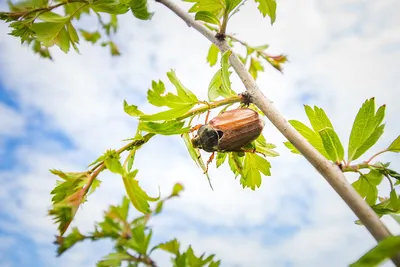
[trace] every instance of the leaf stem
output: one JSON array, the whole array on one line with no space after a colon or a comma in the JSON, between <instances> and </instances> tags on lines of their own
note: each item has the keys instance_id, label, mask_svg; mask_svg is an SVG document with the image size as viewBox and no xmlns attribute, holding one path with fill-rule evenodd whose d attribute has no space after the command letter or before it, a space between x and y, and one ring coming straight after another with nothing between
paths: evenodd
<instances>
[{"instance_id":1,"label":"leaf stem","mask_svg":"<svg viewBox=\"0 0 400 267\"><path fill-rule=\"evenodd\" d=\"M364 200L349 183L338 166L329 161L314 148L280 113L270 100L266 98L244 65L236 54L232 52L229 59L232 66L245 86L254 103L266 116L272 123L302 154L316 169L326 180L353 211L378 242L392 235L374 211ZM232 49L225 40L219 41L213 32L193 19L193 17L183 10L171 0L155 0L168 8L189 25L195 29L218 47L223 53ZM392 259L397 266L400 266L400 254Z\"/></svg>"},{"instance_id":2,"label":"leaf stem","mask_svg":"<svg viewBox=\"0 0 400 267\"><path fill-rule=\"evenodd\" d=\"M384 153L388 151L388 149L385 149L373 155L371 158L364 162L368 164L369 163L376 157L379 155Z\"/></svg>"}]
</instances>

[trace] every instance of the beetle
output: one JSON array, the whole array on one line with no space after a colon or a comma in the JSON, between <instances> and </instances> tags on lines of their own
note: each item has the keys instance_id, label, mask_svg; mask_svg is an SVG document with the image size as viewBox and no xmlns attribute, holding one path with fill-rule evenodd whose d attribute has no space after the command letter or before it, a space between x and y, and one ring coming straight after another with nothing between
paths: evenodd
<instances>
[{"instance_id":1,"label":"beetle","mask_svg":"<svg viewBox=\"0 0 400 267\"><path fill-rule=\"evenodd\" d=\"M212 119L207 123L203 125L201 124L195 126L190 130L191 132L198 130L196 136L191 140L193 147L202 149L207 152L213 152L210 158L207 162L207 168L208 170L208 165L213 159L215 152L248 152L250 151L243 148L254 141L261 133L264 127L264 122L256 111L248 108L239 108L231 110L222 113ZM256 152L255 150L250 152Z\"/></svg>"}]
</instances>

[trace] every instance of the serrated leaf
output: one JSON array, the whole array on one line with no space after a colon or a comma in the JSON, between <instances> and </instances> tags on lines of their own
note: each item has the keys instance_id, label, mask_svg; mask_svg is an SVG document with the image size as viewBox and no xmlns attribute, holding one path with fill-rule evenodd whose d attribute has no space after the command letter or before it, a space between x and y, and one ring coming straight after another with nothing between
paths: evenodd
<instances>
[{"instance_id":1,"label":"serrated leaf","mask_svg":"<svg viewBox=\"0 0 400 267\"><path fill-rule=\"evenodd\" d=\"M134 170L134 171L127 174L123 176L123 180L126 191L127 194L131 202L136 209L140 212L147 214L151 212L150 207L148 202L150 201L152 202L156 201L160 198L159 197L155 198L149 197L145 191L139 186L138 181L134 179L138 171L139 170Z\"/></svg>"},{"instance_id":2,"label":"serrated leaf","mask_svg":"<svg viewBox=\"0 0 400 267\"><path fill-rule=\"evenodd\" d=\"M399 211L400 209L400 201L396 192L397 191L393 189L392 191L391 189L390 196L390 201L388 207L396 211Z\"/></svg>"},{"instance_id":3,"label":"serrated leaf","mask_svg":"<svg viewBox=\"0 0 400 267\"><path fill-rule=\"evenodd\" d=\"M243 166L243 172L241 182L242 186L251 188L253 191L257 187L259 188L261 185L261 172L266 176L271 176L270 169L271 165L267 160L260 156L256 154L252 153L246 153L246 154Z\"/></svg>"},{"instance_id":4,"label":"serrated leaf","mask_svg":"<svg viewBox=\"0 0 400 267\"><path fill-rule=\"evenodd\" d=\"M119 14L124 14L128 12L129 10L128 6L118 1L112 0L102 0L100 1L93 1L90 6L95 12L101 12L118 15Z\"/></svg>"},{"instance_id":5,"label":"serrated leaf","mask_svg":"<svg viewBox=\"0 0 400 267\"><path fill-rule=\"evenodd\" d=\"M276 4L275 0L255 0L255 2L259 3L258 8L260 12L263 16L264 18L267 14L270 17L271 25L275 22L276 18Z\"/></svg>"},{"instance_id":6,"label":"serrated leaf","mask_svg":"<svg viewBox=\"0 0 400 267\"><path fill-rule=\"evenodd\" d=\"M139 110L137 106L133 105L129 105L126 101L125 99L124 101L124 111L129 115L135 117L139 117L143 115L145 114Z\"/></svg>"},{"instance_id":7,"label":"serrated leaf","mask_svg":"<svg viewBox=\"0 0 400 267\"><path fill-rule=\"evenodd\" d=\"M216 166L217 168L221 166L224 163L228 153L222 152L217 152L216 161Z\"/></svg>"},{"instance_id":8,"label":"serrated leaf","mask_svg":"<svg viewBox=\"0 0 400 267\"><path fill-rule=\"evenodd\" d=\"M177 239L173 239L173 240L163 243L160 244L156 247L158 248L175 255L179 253L180 245L179 241Z\"/></svg>"},{"instance_id":9,"label":"serrated leaf","mask_svg":"<svg viewBox=\"0 0 400 267\"><path fill-rule=\"evenodd\" d=\"M365 101L357 114L353 124L349 140L348 155L348 163L356 159L364 153L371 147L374 145L381 135L383 131L383 125L380 125L384 117L385 109L384 105L379 108L375 114L375 105L374 98L370 99Z\"/></svg>"},{"instance_id":10,"label":"serrated leaf","mask_svg":"<svg viewBox=\"0 0 400 267\"><path fill-rule=\"evenodd\" d=\"M208 61L211 67L215 65L217 62L218 61L219 49L215 44L211 44L211 45L208 52L207 59L207 63Z\"/></svg>"},{"instance_id":11,"label":"serrated leaf","mask_svg":"<svg viewBox=\"0 0 400 267\"><path fill-rule=\"evenodd\" d=\"M198 20L206 22L211 24L220 25L220 21L219 20L213 13L206 11L198 11L195 16L195 20Z\"/></svg>"},{"instance_id":12,"label":"serrated leaf","mask_svg":"<svg viewBox=\"0 0 400 267\"><path fill-rule=\"evenodd\" d=\"M150 20L154 14L153 12L149 12L148 9L148 5L147 0L132 0L130 3L131 10L134 16L139 19L142 20Z\"/></svg>"},{"instance_id":13,"label":"serrated leaf","mask_svg":"<svg viewBox=\"0 0 400 267\"><path fill-rule=\"evenodd\" d=\"M358 260L350 265L350 267L369 267L376 266L383 262L386 259L390 258L399 253L400 249L400 236L390 236L383 240L378 243L375 247L370 250Z\"/></svg>"},{"instance_id":14,"label":"serrated leaf","mask_svg":"<svg viewBox=\"0 0 400 267\"><path fill-rule=\"evenodd\" d=\"M100 33L98 31L94 32L88 32L84 30L80 29L79 31L80 31L83 38L87 41L93 43L91 44L95 44L101 37Z\"/></svg>"},{"instance_id":15,"label":"serrated leaf","mask_svg":"<svg viewBox=\"0 0 400 267\"><path fill-rule=\"evenodd\" d=\"M375 205L376 200L378 195L377 185L379 185L382 180L383 176L379 172L375 171L371 171L369 174L365 175L361 175L359 179L352 184L355 190L359 193L362 198L365 198L366 202L371 206Z\"/></svg>"},{"instance_id":16,"label":"serrated leaf","mask_svg":"<svg viewBox=\"0 0 400 267\"><path fill-rule=\"evenodd\" d=\"M108 150L106 153L104 161L104 163L107 169L114 173L121 174L119 175L124 175L125 173L125 171L122 166L120 162L120 155L114 150Z\"/></svg>"},{"instance_id":17,"label":"serrated leaf","mask_svg":"<svg viewBox=\"0 0 400 267\"><path fill-rule=\"evenodd\" d=\"M257 79L258 73L258 72L263 71L264 71L264 67L262 66L260 61L257 59L253 57L251 57L250 65L249 69L249 73L253 76L254 79Z\"/></svg>"},{"instance_id":18,"label":"serrated leaf","mask_svg":"<svg viewBox=\"0 0 400 267\"><path fill-rule=\"evenodd\" d=\"M256 151L261 153L265 155L266 156L274 157L279 156L279 153L273 150L273 149L277 147L273 144L267 143L265 137L261 134L255 141L255 143Z\"/></svg>"},{"instance_id":19,"label":"serrated leaf","mask_svg":"<svg viewBox=\"0 0 400 267\"><path fill-rule=\"evenodd\" d=\"M171 120L175 119L183 115L189 111L193 106L193 104L187 104L177 108L171 109L157 113L149 115L142 115L141 114L140 119L144 121L154 121Z\"/></svg>"},{"instance_id":20,"label":"serrated leaf","mask_svg":"<svg viewBox=\"0 0 400 267\"><path fill-rule=\"evenodd\" d=\"M232 89L226 88L226 87L222 85L222 69L219 69L215 74L212 79L209 85L208 93L208 97L210 101L215 101L218 97L222 96L224 98L235 96L237 95Z\"/></svg>"},{"instance_id":21,"label":"serrated leaf","mask_svg":"<svg viewBox=\"0 0 400 267\"><path fill-rule=\"evenodd\" d=\"M69 51L70 43L70 38L68 33L65 28L68 18L64 18L59 22L44 22L34 23L31 28L34 32L37 39L38 40L44 44L42 45L49 47L55 44L64 52L66 53Z\"/></svg>"},{"instance_id":22,"label":"serrated leaf","mask_svg":"<svg viewBox=\"0 0 400 267\"><path fill-rule=\"evenodd\" d=\"M229 71L229 56L230 56L232 52L229 50L225 52L224 53L221 58L221 63L222 77L222 86L224 90L224 91L228 92L232 90L231 87L230 75L231 73Z\"/></svg>"},{"instance_id":23,"label":"serrated leaf","mask_svg":"<svg viewBox=\"0 0 400 267\"><path fill-rule=\"evenodd\" d=\"M317 132L325 128L329 128L334 129L333 125L332 124L323 109L316 106L314 106L314 110L309 106L308 105L304 105L305 111L314 131Z\"/></svg>"},{"instance_id":24,"label":"serrated leaf","mask_svg":"<svg viewBox=\"0 0 400 267\"><path fill-rule=\"evenodd\" d=\"M83 241L85 238L85 236L81 234L79 230L75 227L73 227L71 231L67 236L63 237L58 236L56 240L54 243L58 246L57 249L57 255L59 256L63 254L64 252L72 247L77 243Z\"/></svg>"},{"instance_id":25,"label":"serrated leaf","mask_svg":"<svg viewBox=\"0 0 400 267\"><path fill-rule=\"evenodd\" d=\"M172 70L166 73L170 81L175 87L177 91L179 97L186 103L195 104L199 102L199 101L195 95L183 85L177 77L175 72L176 71Z\"/></svg>"},{"instance_id":26,"label":"serrated leaf","mask_svg":"<svg viewBox=\"0 0 400 267\"><path fill-rule=\"evenodd\" d=\"M182 128L184 124L184 121L166 121L161 123L153 122L142 122L139 124L139 128L142 132L143 131L150 133L153 133L165 135L173 135L186 133L191 129L187 127L183 128Z\"/></svg>"},{"instance_id":27,"label":"serrated leaf","mask_svg":"<svg viewBox=\"0 0 400 267\"><path fill-rule=\"evenodd\" d=\"M289 120L289 122L304 138L326 158L329 159L329 156L325 150L320 135L316 133L308 127L299 121L295 120ZM294 149L291 147L293 146L286 142L285 144L289 149Z\"/></svg>"},{"instance_id":28,"label":"serrated leaf","mask_svg":"<svg viewBox=\"0 0 400 267\"><path fill-rule=\"evenodd\" d=\"M97 264L98 267L119 267L123 261L125 261L132 260L132 256L126 253L121 253L123 252L119 253L111 253L106 256L100 261Z\"/></svg>"},{"instance_id":29,"label":"serrated leaf","mask_svg":"<svg viewBox=\"0 0 400 267\"><path fill-rule=\"evenodd\" d=\"M210 178L207 171L207 168L203 160L199 151L199 149L195 149L192 144L191 140L188 133L184 133L182 136L185 144L191 157L196 164L198 166L203 170L206 176L208 181L211 188L212 189L213 189Z\"/></svg>"},{"instance_id":30,"label":"serrated leaf","mask_svg":"<svg viewBox=\"0 0 400 267\"><path fill-rule=\"evenodd\" d=\"M400 134L389 146L387 149L387 151L396 152L396 153L400 153Z\"/></svg>"},{"instance_id":31,"label":"serrated leaf","mask_svg":"<svg viewBox=\"0 0 400 267\"><path fill-rule=\"evenodd\" d=\"M224 5L223 1L215 0L194 0L188 1L186 0L186 2L194 2L195 4L190 8L188 12L192 12L207 11L217 15L222 14L223 8L224 10Z\"/></svg>"},{"instance_id":32,"label":"serrated leaf","mask_svg":"<svg viewBox=\"0 0 400 267\"><path fill-rule=\"evenodd\" d=\"M335 131L331 128L324 128L319 131L320 136L325 150L333 162L340 163L344 158L344 150L339 138Z\"/></svg>"}]
</instances>

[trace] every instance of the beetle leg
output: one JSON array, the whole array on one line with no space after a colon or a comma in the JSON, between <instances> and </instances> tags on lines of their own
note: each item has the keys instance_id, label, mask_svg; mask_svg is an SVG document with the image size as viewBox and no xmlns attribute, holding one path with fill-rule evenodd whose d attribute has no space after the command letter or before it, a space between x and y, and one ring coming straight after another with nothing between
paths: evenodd
<instances>
[{"instance_id":1,"label":"beetle leg","mask_svg":"<svg viewBox=\"0 0 400 267\"><path fill-rule=\"evenodd\" d=\"M210 110L208 110L205 121L205 124L207 124L210 112Z\"/></svg>"},{"instance_id":2,"label":"beetle leg","mask_svg":"<svg viewBox=\"0 0 400 267\"><path fill-rule=\"evenodd\" d=\"M211 156L210 157L207 162L206 167L206 171L203 173L207 173L208 171L209 164L213 161L215 152L212 152Z\"/></svg>"},{"instance_id":3,"label":"beetle leg","mask_svg":"<svg viewBox=\"0 0 400 267\"><path fill-rule=\"evenodd\" d=\"M189 132L192 132L197 130L202 126L204 125L201 124L197 124L199 125L195 125L195 126L191 128Z\"/></svg>"}]
</instances>

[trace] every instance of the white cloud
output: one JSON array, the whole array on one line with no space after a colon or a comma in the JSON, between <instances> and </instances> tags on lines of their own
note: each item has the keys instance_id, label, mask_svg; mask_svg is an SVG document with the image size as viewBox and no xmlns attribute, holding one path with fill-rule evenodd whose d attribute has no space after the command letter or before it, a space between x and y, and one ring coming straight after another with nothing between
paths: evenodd
<instances>
[{"instance_id":1,"label":"white cloud","mask_svg":"<svg viewBox=\"0 0 400 267\"><path fill-rule=\"evenodd\" d=\"M0 219L0 228L12 233L25 229L24 233L38 245L37 251L46 266L89 266L109 250L109 244L81 244L60 260L55 258L51 243L56 228L45 214L50 202L49 192L54 185L55 177L48 173L49 167L76 171L81 170L107 148L122 146L121 140L134 134L136 121L122 112L122 100L140 105L145 111L154 112L155 108L145 104L145 93L152 79L167 81L165 72L173 68L183 83L203 99L207 98L207 86L216 69L207 68L206 58L209 42L161 5L151 4L156 13L151 22L137 22L129 15L121 17L119 35L115 38L123 54L121 58L111 58L105 49L83 43L80 47L82 56L72 53L65 55L55 49L55 63L42 60L25 48L21 48L18 40L6 35L8 30L4 24L0 24L0 49L0 79L17 97L22 112L16 113L4 105L0 106L6 111L9 134L20 134L33 111L43 114L42 129L60 131L73 142L74 149L67 150L56 141L39 138L36 144L19 146L14 152L17 158L16 169L0 172L0 179L7 182L0 189L1 211L9 213L15 219L11 223ZM282 156L271 160L273 176L263 178L262 187L254 192L242 189L227 168L210 170L215 191L210 190L205 177L190 159L180 138L157 137L139 151L136 164L141 185L154 196L160 187L163 195L170 191L174 182L182 182L186 188L181 199L173 200L165 208L165 213L154 220L155 238L172 238L176 235L186 245L193 244L196 252L216 253L225 266L282 266L291 261L296 266L344 266L357 258L376 243L364 228L353 224L355 217L333 190L300 156L292 155L283 147L281 134L268 123L265 130L269 142L276 143ZM263 91L288 118L305 120L302 103L315 104L326 109L345 144L351 124L360 105L367 97L376 96L378 104L387 103L387 131L377 149L393 140L400 128L394 123L399 110L397 103L399 82L395 58L399 58L398 19L393 10L398 10L396 1L370 3L369 1L306 1L301 2L282 1L278 3L278 18L273 28L256 10L256 4L250 1L232 21L228 28L253 45L270 43L272 53L288 53L290 62L284 65L284 76L268 66L258 82ZM120 177L103 174L101 187L80 210L74 224L90 231L94 221L100 220L104 209L110 204L118 203L124 191ZM398 169L398 155L384 157L393 162L393 167ZM234 84L237 91L243 91L243 85L235 78ZM292 233L280 233L278 227L294 229ZM385 222L396 232L399 228L386 218ZM165 255L156 255L167 266Z\"/></svg>"}]
</instances>

